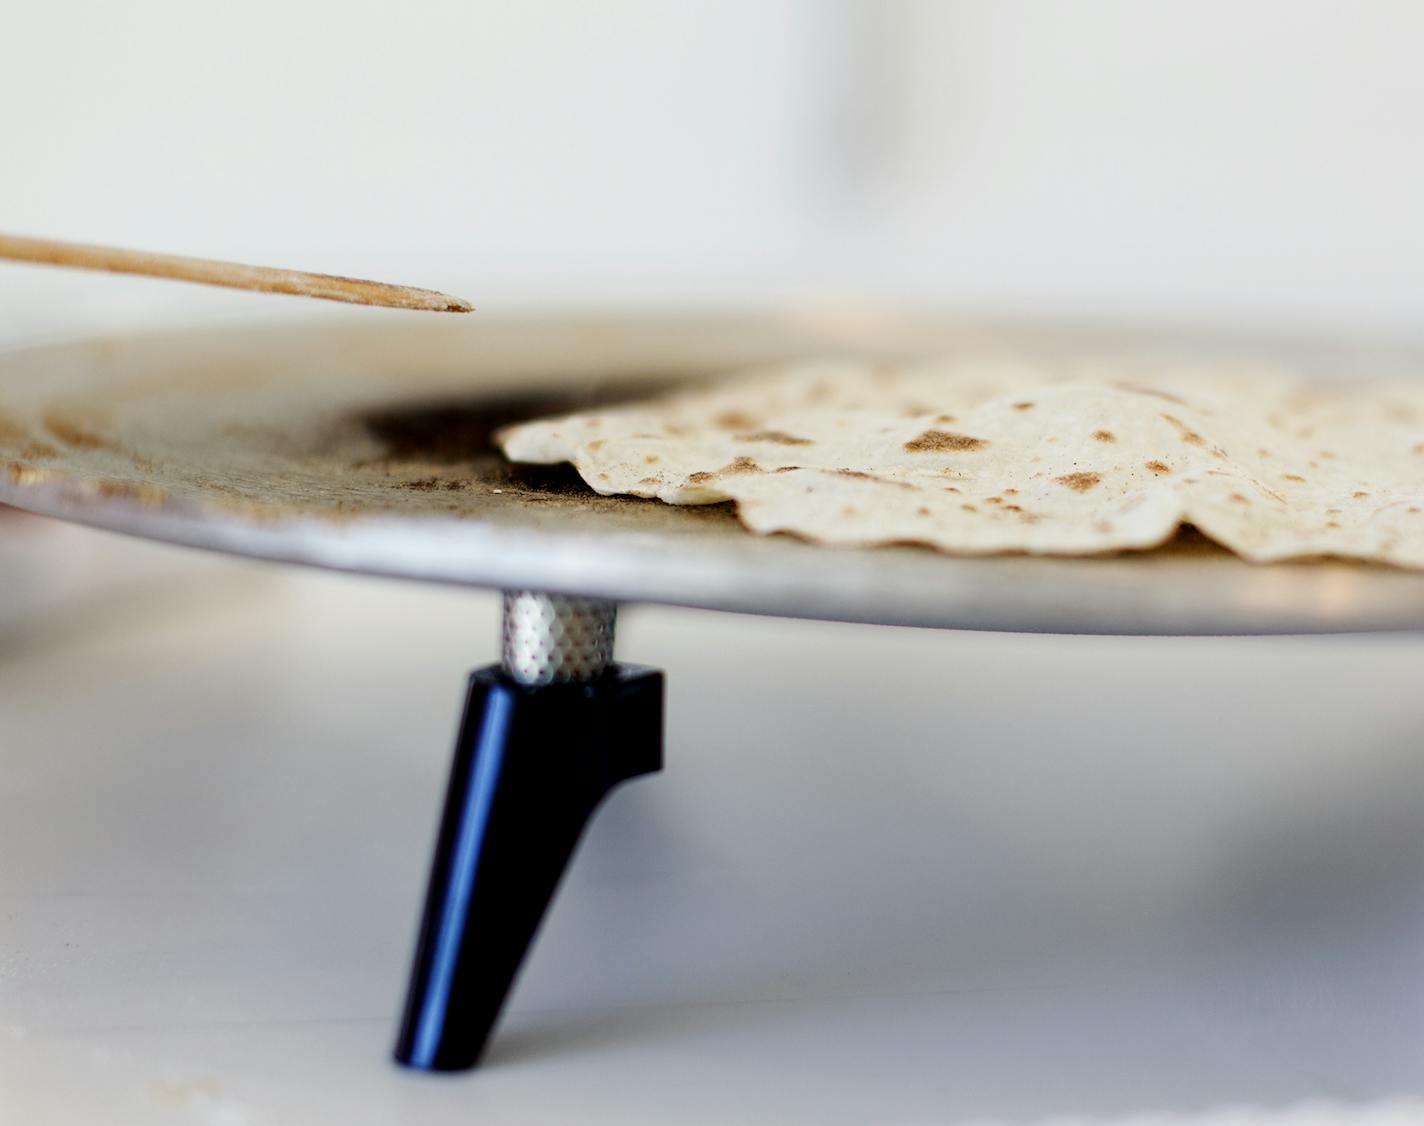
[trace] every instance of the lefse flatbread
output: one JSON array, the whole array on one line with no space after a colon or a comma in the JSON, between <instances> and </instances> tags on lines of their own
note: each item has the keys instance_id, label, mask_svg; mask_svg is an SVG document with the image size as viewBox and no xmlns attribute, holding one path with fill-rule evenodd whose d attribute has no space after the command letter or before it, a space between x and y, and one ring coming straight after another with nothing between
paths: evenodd
<instances>
[{"instance_id":1,"label":"lefse flatbread","mask_svg":"<svg viewBox=\"0 0 1424 1126\"><path fill-rule=\"evenodd\" d=\"M504 453L515 462L572 462L593 490L688 505L733 501L741 521L756 533L786 532L829 546L924 544L950 553L1086 554L1157 546L1186 523L1250 561L1338 555L1424 569L1424 385L1316 387L1280 372L1241 367L1095 362L1044 364L963 358L899 367L825 361L760 372L645 403L516 425L498 435Z\"/></svg>"}]
</instances>

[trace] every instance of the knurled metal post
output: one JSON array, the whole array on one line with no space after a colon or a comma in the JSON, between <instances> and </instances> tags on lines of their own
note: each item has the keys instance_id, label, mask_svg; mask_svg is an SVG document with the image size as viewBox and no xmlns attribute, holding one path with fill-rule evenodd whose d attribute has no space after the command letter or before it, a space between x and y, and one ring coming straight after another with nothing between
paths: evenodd
<instances>
[{"instance_id":1,"label":"knurled metal post","mask_svg":"<svg viewBox=\"0 0 1424 1126\"><path fill-rule=\"evenodd\" d=\"M612 666L617 603L608 600L548 594L535 591L508 591L504 593L502 666L506 674L519 683L530 686L586 681L597 678Z\"/></svg>"}]
</instances>

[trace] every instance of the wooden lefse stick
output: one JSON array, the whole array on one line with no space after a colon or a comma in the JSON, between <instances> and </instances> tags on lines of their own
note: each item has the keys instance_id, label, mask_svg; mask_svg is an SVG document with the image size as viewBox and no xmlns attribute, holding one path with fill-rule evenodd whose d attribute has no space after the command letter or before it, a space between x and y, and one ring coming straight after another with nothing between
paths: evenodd
<instances>
[{"instance_id":1,"label":"wooden lefse stick","mask_svg":"<svg viewBox=\"0 0 1424 1126\"><path fill-rule=\"evenodd\" d=\"M359 279L189 257L11 235L0 233L0 259L180 280L216 286L307 297L358 304L441 312L471 312L474 306L462 299L438 292Z\"/></svg>"}]
</instances>

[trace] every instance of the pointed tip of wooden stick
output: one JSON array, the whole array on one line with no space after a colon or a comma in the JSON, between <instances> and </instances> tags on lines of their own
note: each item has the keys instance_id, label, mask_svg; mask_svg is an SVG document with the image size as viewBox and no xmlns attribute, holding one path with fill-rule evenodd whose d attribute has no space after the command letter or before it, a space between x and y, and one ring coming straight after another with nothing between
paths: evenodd
<instances>
[{"instance_id":1,"label":"pointed tip of wooden stick","mask_svg":"<svg viewBox=\"0 0 1424 1126\"><path fill-rule=\"evenodd\" d=\"M349 303L440 312L470 313L475 307L463 299L435 291L338 276L180 256L0 234L0 259L158 277L261 292L286 294Z\"/></svg>"},{"instance_id":2,"label":"pointed tip of wooden stick","mask_svg":"<svg viewBox=\"0 0 1424 1126\"><path fill-rule=\"evenodd\" d=\"M358 279L322 277L322 281L330 283L323 292L310 294L339 300L391 307L450 313L468 313L475 310L473 304L462 298L438 291L385 284Z\"/></svg>"}]
</instances>

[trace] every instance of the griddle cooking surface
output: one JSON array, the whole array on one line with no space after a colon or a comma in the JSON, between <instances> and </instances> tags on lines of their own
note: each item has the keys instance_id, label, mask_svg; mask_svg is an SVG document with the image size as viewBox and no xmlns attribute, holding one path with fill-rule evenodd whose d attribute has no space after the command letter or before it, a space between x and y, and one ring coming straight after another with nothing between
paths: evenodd
<instances>
[{"instance_id":1,"label":"griddle cooking surface","mask_svg":"<svg viewBox=\"0 0 1424 1126\"><path fill-rule=\"evenodd\" d=\"M800 317L488 317L453 324L393 316L279 328L209 331L104 339L0 355L0 501L96 526L227 552L362 572L486 587L529 588L747 612L958 628L1106 633L1262 633L1424 628L1424 575L1342 562L1251 566L1191 535L1142 555L1079 559L951 558L919 548L836 550L744 532L728 506L689 508L595 495L569 467L515 467L498 456L489 436L503 422L623 399L753 362L827 354L923 354L987 331L940 323ZM1055 348L1084 346L1045 336L1008 334L1017 346Z\"/></svg>"}]
</instances>

